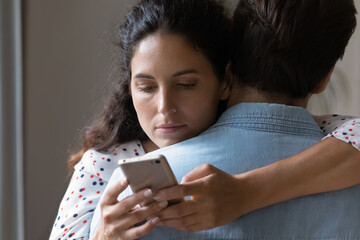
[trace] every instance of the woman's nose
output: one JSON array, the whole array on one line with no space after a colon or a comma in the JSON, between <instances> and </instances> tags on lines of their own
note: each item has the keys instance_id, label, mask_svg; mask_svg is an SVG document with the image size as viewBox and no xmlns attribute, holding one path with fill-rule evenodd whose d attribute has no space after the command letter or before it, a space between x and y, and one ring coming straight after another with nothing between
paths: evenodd
<instances>
[{"instance_id":1,"label":"woman's nose","mask_svg":"<svg viewBox=\"0 0 360 240\"><path fill-rule=\"evenodd\" d=\"M162 90L159 92L158 103L158 112L162 114L171 114L176 112L176 99L174 99L175 96L168 91L166 90Z\"/></svg>"}]
</instances>

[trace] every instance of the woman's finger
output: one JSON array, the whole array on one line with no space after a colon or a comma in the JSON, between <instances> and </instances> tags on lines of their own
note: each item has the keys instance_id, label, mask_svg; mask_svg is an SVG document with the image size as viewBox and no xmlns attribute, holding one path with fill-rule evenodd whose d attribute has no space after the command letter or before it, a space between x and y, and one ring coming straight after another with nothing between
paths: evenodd
<instances>
[{"instance_id":1,"label":"woman's finger","mask_svg":"<svg viewBox=\"0 0 360 240\"><path fill-rule=\"evenodd\" d=\"M144 236L154 229L158 223L160 219L157 217L153 218L148 220L145 224L129 229L124 235L125 239L136 239L140 238Z\"/></svg>"},{"instance_id":2,"label":"woman's finger","mask_svg":"<svg viewBox=\"0 0 360 240\"><path fill-rule=\"evenodd\" d=\"M202 164L183 177L182 184L167 188L161 190L156 193L154 197L155 200L160 201L182 198L187 196L198 195L203 193L205 188L204 187L204 183L210 178L213 173L218 173L223 172L210 164Z\"/></svg>"},{"instance_id":3,"label":"woman's finger","mask_svg":"<svg viewBox=\"0 0 360 240\"><path fill-rule=\"evenodd\" d=\"M128 179L124 178L123 179L115 183L107 189L103 196L101 200L101 205L111 205L117 203L117 198L122 191L123 191L127 188L128 184L127 180Z\"/></svg>"},{"instance_id":4,"label":"woman's finger","mask_svg":"<svg viewBox=\"0 0 360 240\"><path fill-rule=\"evenodd\" d=\"M214 214L207 212L194 212L193 214L178 218L168 219L164 220L160 218L159 226L163 226L175 228L182 231L192 232L196 231L205 230L211 229L219 225L218 220L218 218Z\"/></svg>"},{"instance_id":5,"label":"woman's finger","mask_svg":"<svg viewBox=\"0 0 360 240\"><path fill-rule=\"evenodd\" d=\"M145 202L151 200L153 196L151 189L144 189L132 195L128 196L122 200L118 202L117 201L116 207L119 211L120 212L126 212L130 211L137 205L143 202Z\"/></svg>"},{"instance_id":6,"label":"woman's finger","mask_svg":"<svg viewBox=\"0 0 360 240\"><path fill-rule=\"evenodd\" d=\"M181 218L196 213L198 208L198 202L195 198L190 200L186 200L180 203L172 205L163 210L158 214L156 215L162 220Z\"/></svg>"},{"instance_id":7,"label":"woman's finger","mask_svg":"<svg viewBox=\"0 0 360 240\"><path fill-rule=\"evenodd\" d=\"M206 189L204 186L204 182L208 177L207 175L206 177L187 183L185 183L171 187L163 189L159 191L154 195L154 199L158 201L168 201L174 199L181 199L187 196L191 196L196 195L203 194Z\"/></svg>"},{"instance_id":8,"label":"woman's finger","mask_svg":"<svg viewBox=\"0 0 360 240\"><path fill-rule=\"evenodd\" d=\"M129 212L119 223L121 225L125 228L129 228L135 224L142 222L147 219L157 214L158 213L167 206L167 202L156 202L156 201L146 206L140 208L134 211Z\"/></svg>"},{"instance_id":9,"label":"woman's finger","mask_svg":"<svg viewBox=\"0 0 360 240\"><path fill-rule=\"evenodd\" d=\"M161 220L158 225L160 226L171 227L182 231L193 232L196 226L199 222L199 220L200 220L201 223L201 219L198 219L197 220L196 214L192 214L181 218L169 219L165 220Z\"/></svg>"}]
</instances>

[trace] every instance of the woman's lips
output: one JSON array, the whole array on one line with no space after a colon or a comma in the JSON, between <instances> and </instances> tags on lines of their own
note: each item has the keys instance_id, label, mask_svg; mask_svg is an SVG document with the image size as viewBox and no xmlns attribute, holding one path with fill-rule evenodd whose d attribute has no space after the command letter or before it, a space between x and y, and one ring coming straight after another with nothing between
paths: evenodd
<instances>
[{"instance_id":1,"label":"woman's lips","mask_svg":"<svg viewBox=\"0 0 360 240\"><path fill-rule=\"evenodd\" d=\"M157 131L162 134L171 134L176 132L186 126L186 124L160 124L162 125L158 125L156 128Z\"/></svg>"}]
</instances>

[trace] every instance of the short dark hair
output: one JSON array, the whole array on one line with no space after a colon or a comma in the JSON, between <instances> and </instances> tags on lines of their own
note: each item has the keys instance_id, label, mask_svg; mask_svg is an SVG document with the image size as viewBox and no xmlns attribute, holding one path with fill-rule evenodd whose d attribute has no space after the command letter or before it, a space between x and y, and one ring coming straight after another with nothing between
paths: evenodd
<instances>
[{"instance_id":1,"label":"short dark hair","mask_svg":"<svg viewBox=\"0 0 360 240\"><path fill-rule=\"evenodd\" d=\"M294 98L303 98L313 91L328 74L339 58L343 56L345 49L356 25L356 11L353 0L240 0L233 17L233 54L231 58L231 70L240 85L252 87L268 93L278 93Z\"/></svg>"}]
</instances>

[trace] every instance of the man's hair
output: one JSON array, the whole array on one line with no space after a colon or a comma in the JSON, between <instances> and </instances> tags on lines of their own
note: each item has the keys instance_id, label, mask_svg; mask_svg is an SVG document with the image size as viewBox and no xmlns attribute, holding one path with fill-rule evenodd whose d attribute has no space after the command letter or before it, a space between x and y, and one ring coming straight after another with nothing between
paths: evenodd
<instances>
[{"instance_id":1,"label":"man's hair","mask_svg":"<svg viewBox=\"0 0 360 240\"><path fill-rule=\"evenodd\" d=\"M231 70L239 85L253 87L263 92L284 94L293 98L304 98L315 89L328 74L339 58L343 56L346 46L356 26L356 11L353 0L240 0L233 17L233 46L234 50L231 61Z\"/></svg>"}]
</instances>

